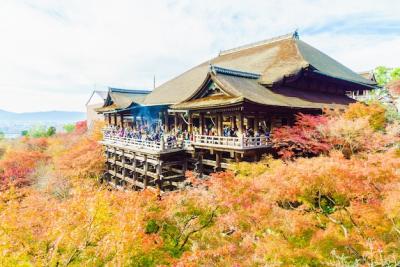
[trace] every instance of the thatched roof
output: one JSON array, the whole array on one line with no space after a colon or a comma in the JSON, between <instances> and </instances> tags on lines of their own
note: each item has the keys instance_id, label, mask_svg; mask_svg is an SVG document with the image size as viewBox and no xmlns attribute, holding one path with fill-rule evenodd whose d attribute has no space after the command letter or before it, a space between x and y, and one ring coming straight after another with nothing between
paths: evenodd
<instances>
[{"instance_id":1,"label":"thatched roof","mask_svg":"<svg viewBox=\"0 0 400 267\"><path fill-rule=\"evenodd\" d=\"M298 39L297 34L291 34L237 48L221 52L218 56L195 67L189 70L177 77L161 85L154 90L145 98L144 105L159 105L176 104L190 97L193 93L202 83L207 74L209 64L215 65L229 69L236 69L248 72L257 73L261 75L259 82L264 85L271 85L279 82L285 77L297 74L302 70L308 68L324 75L368 87L374 86L376 83L370 80L364 78L325 54L302 41Z\"/></svg>"},{"instance_id":2,"label":"thatched roof","mask_svg":"<svg viewBox=\"0 0 400 267\"><path fill-rule=\"evenodd\" d=\"M173 109L193 109L216 108L223 106L228 106L246 101L258 104L270 106L296 108L314 109L333 108L343 108L347 105L356 101L344 95L327 94L294 89L290 88L280 87L273 89L267 87L260 84L255 73L251 78L250 73L243 74L243 72L216 67L211 67L206 79L203 81L202 85L193 92L192 95L182 102L172 106ZM222 95L215 95L199 97L202 91L206 90L211 83L213 83L224 92Z\"/></svg>"},{"instance_id":3,"label":"thatched roof","mask_svg":"<svg viewBox=\"0 0 400 267\"><path fill-rule=\"evenodd\" d=\"M131 107L133 105L139 105L143 104L145 97L151 92L146 90L136 90L116 88L109 87L108 94L104 106L96 110L97 112L101 113L124 109Z\"/></svg>"}]
</instances>

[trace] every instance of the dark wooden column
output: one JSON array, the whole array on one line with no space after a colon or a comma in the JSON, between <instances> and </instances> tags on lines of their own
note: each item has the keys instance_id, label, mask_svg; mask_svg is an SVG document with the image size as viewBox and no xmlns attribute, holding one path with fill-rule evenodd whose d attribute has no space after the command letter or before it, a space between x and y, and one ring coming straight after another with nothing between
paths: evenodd
<instances>
[{"instance_id":1,"label":"dark wooden column","mask_svg":"<svg viewBox=\"0 0 400 267\"><path fill-rule=\"evenodd\" d=\"M121 127L124 128L124 116L121 112L120 117L120 119Z\"/></svg>"},{"instance_id":2,"label":"dark wooden column","mask_svg":"<svg viewBox=\"0 0 400 267\"><path fill-rule=\"evenodd\" d=\"M169 132L169 118L168 111L165 111L164 114L164 130L165 132Z\"/></svg>"},{"instance_id":3,"label":"dark wooden column","mask_svg":"<svg viewBox=\"0 0 400 267\"><path fill-rule=\"evenodd\" d=\"M217 123L218 131L218 135L221 136L223 135L223 117L222 113L218 113L217 115L218 119L218 125Z\"/></svg>"},{"instance_id":4,"label":"dark wooden column","mask_svg":"<svg viewBox=\"0 0 400 267\"><path fill-rule=\"evenodd\" d=\"M199 117L199 128L200 128L199 130L201 135L205 134L204 133L204 126L205 128L204 122L205 124L204 117L204 113L200 112Z\"/></svg>"},{"instance_id":5,"label":"dark wooden column","mask_svg":"<svg viewBox=\"0 0 400 267\"><path fill-rule=\"evenodd\" d=\"M191 133L192 133L193 127L193 123L192 114L193 113L189 112L188 117L188 132Z\"/></svg>"},{"instance_id":6,"label":"dark wooden column","mask_svg":"<svg viewBox=\"0 0 400 267\"><path fill-rule=\"evenodd\" d=\"M258 127L259 121L257 117L255 117L254 120L253 130L256 131L258 131Z\"/></svg>"},{"instance_id":7,"label":"dark wooden column","mask_svg":"<svg viewBox=\"0 0 400 267\"><path fill-rule=\"evenodd\" d=\"M114 126L117 126L117 113L112 114L115 116L113 116L114 118Z\"/></svg>"},{"instance_id":8,"label":"dark wooden column","mask_svg":"<svg viewBox=\"0 0 400 267\"><path fill-rule=\"evenodd\" d=\"M233 130L236 126L236 117L233 115L231 115L230 118L230 125L232 129L233 127Z\"/></svg>"},{"instance_id":9,"label":"dark wooden column","mask_svg":"<svg viewBox=\"0 0 400 267\"><path fill-rule=\"evenodd\" d=\"M132 122L133 120L132 125L132 129L136 130L137 129L137 125L136 125L137 123L136 118L136 114L132 114L133 117Z\"/></svg>"},{"instance_id":10,"label":"dark wooden column","mask_svg":"<svg viewBox=\"0 0 400 267\"><path fill-rule=\"evenodd\" d=\"M244 125L243 121L244 117L243 119L243 113L241 112L240 111L237 115L238 121L237 125L239 137L241 137L243 133L243 123Z\"/></svg>"},{"instance_id":11,"label":"dark wooden column","mask_svg":"<svg viewBox=\"0 0 400 267\"><path fill-rule=\"evenodd\" d=\"M179 118L177 113L175 113L174 116L174 128L176 134L178 130L178 122Z\"/></svg>"},{"instance_id":12,"label":"dark wooden column","mask_svg":"<svg viewBox=\"0 0 400 267\"><path fill-rule=\"evenodd\" d=\"M111 118L111 114L110 115L109 113L105 115L108 117L108 125L111 125L112 123Z\"/></svg>"}]
</instances>

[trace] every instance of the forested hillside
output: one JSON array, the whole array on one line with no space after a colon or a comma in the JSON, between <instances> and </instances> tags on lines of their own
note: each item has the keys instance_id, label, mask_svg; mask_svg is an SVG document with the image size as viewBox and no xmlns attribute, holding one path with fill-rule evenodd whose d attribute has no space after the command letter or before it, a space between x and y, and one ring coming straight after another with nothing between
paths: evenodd
<instances>
[{"instance_id":1,"label":"forested hillside","mask_svg":"<svg viewBox=\"0 0 400 267\"><path fill-rule=\"evenodd\" d=\"M265 157L260 163L238 163L233 172L215 173L210 179L200 180L186 173L193 186L182 191L162 194L148 190L140 192L110 190L96 181L101 175L104 162L99 129L89 134L81 123L74 132L43 138L24 138L12 141L2 140L0 147L0 266L264 266L397 266L400 262L400 128L396 118L377 102L366 105L358 103L353 105L344 113L332 112L319 117L299 114L296 125L275 130L273 136L279 158Z\"/></svg>"}]
</instances>

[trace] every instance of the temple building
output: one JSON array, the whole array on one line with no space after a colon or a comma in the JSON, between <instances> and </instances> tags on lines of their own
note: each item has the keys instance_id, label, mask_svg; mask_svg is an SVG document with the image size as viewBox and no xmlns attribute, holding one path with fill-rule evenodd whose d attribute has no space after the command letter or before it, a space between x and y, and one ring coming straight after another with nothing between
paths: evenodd
<instances>
[{"instance_id":1,"label":"temple building","mask_svg":"<svg viewBox=\"0 0 400 267\"><path fill-rule=\"evenodd\" d=\"M326 110L344 110L347 105L356 101L347 95L351 92L376 89L376 81L361 76L315 48L300 40L297 32L291 34L220 52L218 56L191 69L151 91L121 91L110 88L105 104L96 111L104 115L106 121L109 126L105 130L103 143L106 148L107 162L107 171L103 179L114 186L141 189L148 187L158 187L162 190L173 190L185 186L185 170L193 170L200 177L204 177L213 172L229 169L232 163L244 160L249 161L257 161L263 154L272 153L270 135L274 128L293 124L296 113L321 114Z\"/></svg>"}]
</instances>

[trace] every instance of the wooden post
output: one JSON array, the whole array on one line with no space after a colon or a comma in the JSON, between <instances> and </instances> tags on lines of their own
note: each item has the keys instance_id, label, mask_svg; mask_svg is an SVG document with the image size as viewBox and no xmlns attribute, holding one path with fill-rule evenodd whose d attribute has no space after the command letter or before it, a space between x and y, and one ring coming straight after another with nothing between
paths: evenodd
<instances>
[{"instance_id":1,"label":"wooden post","mask_svg":"<svg viewBox=\"0 0 400 267\"><path fill-rule=\"evenodd\" d=\"M179 120L177 113L175 113L174 116L174 128L176 134L178 131L178 118Z\"/></svg>"},{"instance_id":2,"label":"wooden post","mask_svg":"<svg viewBox=\"0 0 400 267\"><path fill-rule=\"evenodd\" d=\"M121 112L120 117L121 128L124 128L124 116Z\"/></svg>"},{"instance_id":3,"label":"wooden post","mask_svg":"<svg viewBox=\"0 0 400 267\"><path fill-rule=\"evenodd\" d=\"M114 172L113 179L116 186L117 184L117 176L116 178L117 170L117 166L116 161L117 163L117 156L116 149L114 146L114 166L113 170L114 168Z\"/></svg>"},{"instance_id":4,"label":"wooden post","mask_svg":"<svg viewBox=\"0 0 400 267\"><path fill-rule=\"evenodd\" d=\"M238 129L238 133L239 137L241 137L243 133L243 114L240 112L237 117L238 117L238 123L237 127Z\"/></svg>"},{"instance_id":5,"label":"wooden post","mask_svg":"<svg viewBox=\"0 0 400 267\"><path fill-rule=\"evenodd\" d=\"M199 125L200 135L204 135L204 113L200 112L199 117Z\"/></svg>"},{"instance_id":6,"label":"wooden post","mask_svg":"<svg viewBox=\"0 0 400 267\"><path fill-rule=\"evenodd\" d=\"M164 130L165 132L169 132L169 118L168 111L165 111L164 114Z\"/></svg>"},{"instance_id":7,"label":"wooden post","mask_svg":"<svg viewBox=\"0 0 400 267\"><path fill-rule=\"evenodd\" d=\"M185 177L185 174L187 170L188 164L187 159L185 156L182 167L182 172Z\"/></svg>"},{"instance_id":8,"label":"wooden post","mask_svg":"<svg viewBox=\"0 0 400 267\"><path fill-rule=\"evenodd\" d=\"M160 144L161 150L165 150L165 143L164 136L162 136L160 142Z\"/></svg>"},{"instance_id":9,"label":"wooden post","mask_svg":"<svg viewBox=\"0 0 400 267\"><path fill-rule=\"evenodd\" d=\"M216 166L214 170L216 171L216 172L221 170L221 156L222 152L218 151L217 150L215 154L216 156Z\"/></svg>"},{"instance_id":10,"label":"wooden post","mask_svg":"<svg viewBox=\"0 0 400 267\"><path fill-rule=\"evenodd\" d=\"M126 164L125 152L123 149L122 151L121 159L122 163L122 174L124 182L126 178L126 173L125 162Z\"/></svg>"},{"instance_id":11,"label":"wooden post","mask_svg":"<svg viewBox=\"0 0 400 267\"><path fill-rule=\"evenodd\" d=\"M236 126L236 118L233 114L231 117L230 115L230 125L233 130Z\"/></svg>"},{"instance_id":12,"label":"wooden post","mask_svg":"<svg viewBox=\"0 0 400 267\"><path fill-rule=\"evenodd\" d=\"M188 117L188 132L191 134L193 130L193 124L192 113L189 112Z\"/></svg>"},{"instance_id":13,"label":"wooden post","mask_svg":"<svg viewBox=\"0 0 400 267\"><path fill-rule=\"evenodd\" d=\"M112 114L115 116L113 116L114 118L114 126L117 126L117 113Z\"/></svg>"},{"instance_id":14,"label":"wooden post","mask_svg":"<svg viewBox=\"0 0 400 267\"><path fill-rule=\"evenodd\" d=\"M137 175L136 168L136 153L133 153L133 157L132 162L133 172L132 174L133 178L133 182L135 188L136 186Z\"/></svg>"},{"instance_id":15,"label":"wooden post","mask_svg":"<svg viewBox=\"0 0 400 267\"><path fill-rule=\"evenodd\" d=\"M258 131L259 126L258 128L259 121L257 117L255 117L254 120L254 124L253 128L254 132L257 131Z\"/></svg>"},{"instance_id":16,"label":"wooden post","mask_svg":"<svg viewBox=\"0 0 400 267\"><path fill-rule=\"evenodd\" d=\"M108 120L108 125L110 126L112 124L111 119L111 114L109 113L107 114Z\"/></svg>"},{"instance_id":17,"label":"wooden post","mask_svg":"<svg viewBox=\"0 0 400 267\"><path fill-rule=\"evenodd\" d=\"M236 163L239 163L241 158L241 154L240 153L236 153L235 151L235 159Z\"/></svg>"},{"instance_id":18,"label":"wooden post","mask_svg":"<svg viewBox=\"0 0 400 267\"><path fill-rule=\"evenodd\" d=\"M147 188L148 183L148 179L147 175L148 167L147 156L145 153L144 158L144 179L143 183L144 185L144 189Z\"/></svg>"},{"instance_id":19,"label":"wooden post","mask_svg":"<svg viewBox=\"0 0 400 267\"><path fill-rule=\"evenodd\" d=\"M253 118L247 118L247 128L253 128L254 127L254 123L255 119Z\"/></svg>"},{"instance_id":20,"label":"wooden post","mask_svg":"<svg viewBox=\"0 0 400 267\"><path fill-rule=\"evenodd\" d=\"M157 179L156 180L158 184L157 184L159 189L162 190L163 187L162 184L163 183L161 175L162 173L162 161L159 161L159 163L156 167L156 175Z\"/></svg>"},{"instance_id":21,"label":"wooden post","mask_svg":"<svg viewBox=\"0 0 400 267\"><path fill-rule=\"evenodd\" d=\"M137 128L136 114L132 114L133 118L132 121L133 119L132 128L132 129L136 130Z\"/></svg>"},{"instance_id":22,"label":"wooden post","mask_svg":"<svg viewBox=\"0 0 400 267\"><path fill-rule=\"evenodd\" d=\"M221 136L223 135L223 117L222 113L218 113L217 118L218 116L218 135Z\"/></svg>"}]
</instances>

